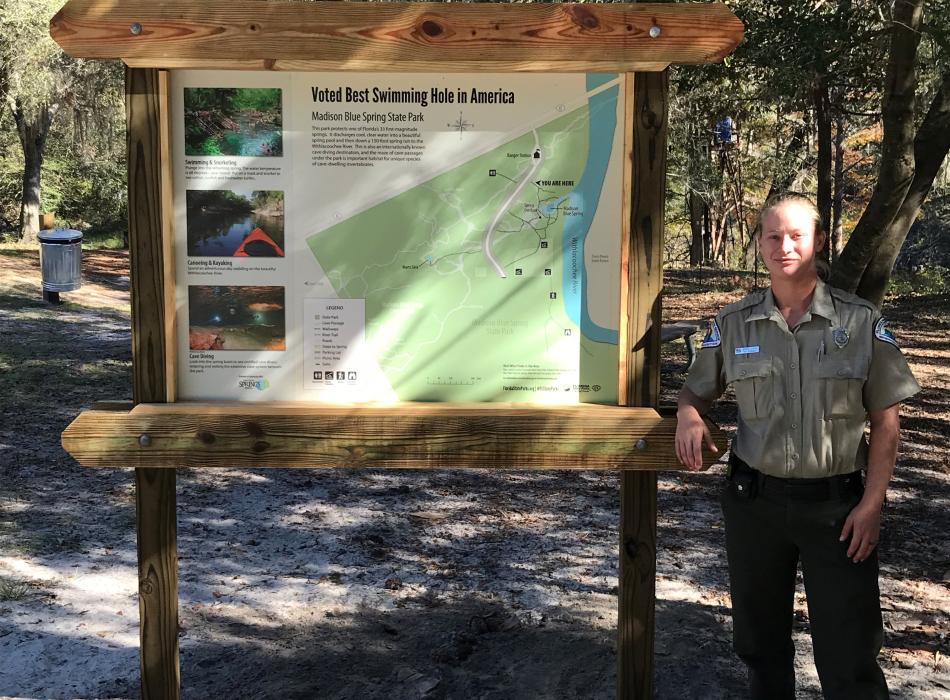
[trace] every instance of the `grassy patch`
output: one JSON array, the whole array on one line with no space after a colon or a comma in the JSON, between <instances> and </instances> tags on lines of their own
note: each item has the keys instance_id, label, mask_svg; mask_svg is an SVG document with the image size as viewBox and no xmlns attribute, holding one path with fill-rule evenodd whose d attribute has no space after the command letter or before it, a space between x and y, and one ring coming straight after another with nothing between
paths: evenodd
<instances>
[{"instance_id":1,"label":"grassy patch","mask_svg":"<svg viewBox=\"0 0 950 700\"><path fill-rule=\"evenodd\" d=\"M31 594L32 590L31 586L26 582L0 576L0 602L19 601L25 599Z\"/></svg>"},{"instance_id":2,"label":"grassy patch","mask_svg":"<svg viewBox=\"0 0 950 700\"><path fill-rule=\"evenodd\" d=\"M82 246L83 250L121 250L126 248L123 232L99 232L95 233L91 232L84 235Z\"/></svg>"}]
</instances>

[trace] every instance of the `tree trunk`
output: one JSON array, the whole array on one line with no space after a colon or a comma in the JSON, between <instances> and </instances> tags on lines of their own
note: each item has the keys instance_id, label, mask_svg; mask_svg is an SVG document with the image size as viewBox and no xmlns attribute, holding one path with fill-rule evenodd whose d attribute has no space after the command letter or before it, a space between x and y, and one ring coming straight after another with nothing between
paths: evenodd
<instances>
[{"instance_id":1,"label":"tree trunk","mask_svg":"<svg viewBox=\"0 0 950 700\"><path fill-rule=\"evenodd\" d=\"M712 250L713 234L711 224L712 219L708 202L704 200L703 215L703 256L704 262L709 262L712 258Z\"/></svg>"},{"instance_id":2,"label":"tree trunk","mask_svg":"<svg viewBox=\"0 0 950 700\"><path fill-rule=\"evenodd\" d=\"M715 222L715 227L712 233L712 248L710 257L710 261L716 261L717 259L724 263L725 262L726 238L728 233L727 222L730 211L730 207L722 200L721 209Z\"/></svg>"},{"instance_id":3,"label":"tree trunk","mask_svg":"<svg viewBox=\"0 0 950 700\"><path fill-rule=\"evenodd\" d=\"M702 199L695 191L689 190L686 195L691 234L691 243L689 251L689 256L690 266L695 267L703 264L703 214L704 208Z\"/></svg>"},{"instance_id":4,"label":"tree trunk","mask_svg":"<svg viewBox=\"0 0 950 700\"><path fill-rule=\"evenodd\" d=\"M708 185L704 174L707 170L709 154L705 146L707 137L698 126L699 122L694 118L689 118L686 152L688 161L686 168L687 177L686 212L690 222L691 240L689 252L690 267L701 266L707 259L705 244L705 212L708 207L704 193L708 191Z\"/></svg>"},{"instance_id":5,"label":"tree trunk","mask_svg":"<svg viewBox=\"0 0 950 700\"><path fill-rule=\"evenodd\" d=\"M859 295L878 305L883 299L893 266L909 231L940 170L944 160L950 152L950 69L943 75L941 85L921 125L914 143L915 171L913 179L897 214L886 228L880 244L876 249L863 274L856 291Z\"/></svg>"},{"instance_id":6,"label":"tree trunk","mask_svg":"<svg viewBox=\"0 0 950 700\"><path fill-rule=\"evenodd\" d=\"M790 140L785 150L785 160L779 162L780 166L774 176L770 194L784 192L790 189L801 169L801 154L807 148L806 139L808 131L808 124L804 122L795 126Z\"/></svg>"},{"instance_id":7,"label":"tree trunk","mask_svg":"<svg viewBox=\"0 0 950 700\"><path fill-rule=\"evenodd\" d=\"M914 112L917 82L915 68L917 49L920 40L923 0L895 0L883 109L883 137L879 176L868 204L832 272L831 284L852 292L857 290L869 264L891 229L891 225L901 208L914 177Z\"/></svg>"},{"instance_id":8,"label":"tree trunk","mask_svg":"<svg viewBox=\"0 0 950 700\"><path fill-rule=\"evenodd\" d=\"M744 212L742 206L744 195L741 172L740 145L737 129L736 134L736 144L734 148L724 146L721 152L726 174L728 174L728 178L724 180L724 203L726 195L731 197L736 219L738 232L738 239L743 246L745 242Z\"/></svg>"},{"instance_id":9,"label":"tree trunk","mask_svg":"<svg viewBox=\"0 0 950 700\"><path fill-rule=\"evenodd\" d=\"M816 117L817 137L817 188L816 205L824 227L830 227L832 204L832 118L830 104L829 90L827 77L823 75L817 78L814 87L814 104ZM820 255L827 263L830 259L827 245Z\"/></svg>"},{"instance_id":10,"label":"tree trunk","mask_svg":"<svg viewBox=\"0 0 950 700\"><path fill-rule=\"evenodd\" d=\"M844 193L844 118L842 114L838 113L835 118L834 155L833 193L832 204L832 215L830 225L830 257L833 264L838 258L841 251L843 203Z\"/></svg>"},{"instance_id":11,"label":"tree trunk","mask_svg":"<svg viewBox=\"0 0 950 700\"><path fill-rule=\"evenodd\" d=\"M24 156L24 167L22 179L22 186L20 220L20 241L27 243L36 243L40 225L39 219L41 204L41 175L45 145L54 111L49 105L44 105L33 115L27 114L20 102L16 101L11 108Z\"/></svg>"}]
</instances>

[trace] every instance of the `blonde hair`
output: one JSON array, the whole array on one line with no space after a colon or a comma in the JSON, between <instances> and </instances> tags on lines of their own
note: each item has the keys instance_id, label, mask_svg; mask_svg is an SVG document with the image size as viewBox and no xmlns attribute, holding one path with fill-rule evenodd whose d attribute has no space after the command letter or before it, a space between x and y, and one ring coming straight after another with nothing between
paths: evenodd
<instances>
[{"instance_id":1,"label":"blonde hair","mask_svg":"<svg viewBox=\"0 0 950 700\"><path fill-rule=\"evenodd\" d=\"M765 215L784 203L793 202L802 205L810 214L814 224L814 233L816 237L820 234L825 234L827 230L822 217L816 205L812 199L803 193L791 191L771 195L764 203L760 213L760 222L767 216ZM759 230L760 236L762 229L760 223Z\"/></svg>"}]
</instances>

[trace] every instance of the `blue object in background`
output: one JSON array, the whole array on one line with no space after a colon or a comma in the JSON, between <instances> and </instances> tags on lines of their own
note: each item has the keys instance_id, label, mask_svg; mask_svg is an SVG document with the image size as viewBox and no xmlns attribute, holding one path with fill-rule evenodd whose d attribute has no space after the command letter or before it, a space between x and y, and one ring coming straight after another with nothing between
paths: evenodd
<instances>
[{"instance_id":1,"label":"blue object in background","mask_svg":"<svg viewBox=\"0 0 950 700\"><path fill-rule=\"evenodd\" d=\"M731 143L734 129L734 122L732 118L727 115L716 124L715 131L716 139L717 143Z\"/></svg>"}]
</instances>

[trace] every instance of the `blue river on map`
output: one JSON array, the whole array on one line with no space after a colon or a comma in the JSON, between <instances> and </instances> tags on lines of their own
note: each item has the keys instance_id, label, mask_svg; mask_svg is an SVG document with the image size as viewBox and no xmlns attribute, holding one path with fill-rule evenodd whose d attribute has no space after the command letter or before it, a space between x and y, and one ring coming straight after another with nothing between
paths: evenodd
<instances>
[{"instance_id":1,"label":"blue river on map","mask_svg":"<svg viewBox=\"0 0 950 700\"><path fill-rule=\"evenodd\" d=\"M587 275L584 245L597 209L610 159L616 127L616 117L619 86L615 85L589 98L589 128L587 160L580 180L574 190L544 208L547 213L565 202L579 209L582 215L565 217L562 243L564 272L562 294L564 307L569 318L580 328L583 335L597 342L618 344L618 331L597 325L590 317L587 300ZM617 74L588 74L587 79L587 91L592 90L617 77Z\"/></svg>"}]
</instances>

